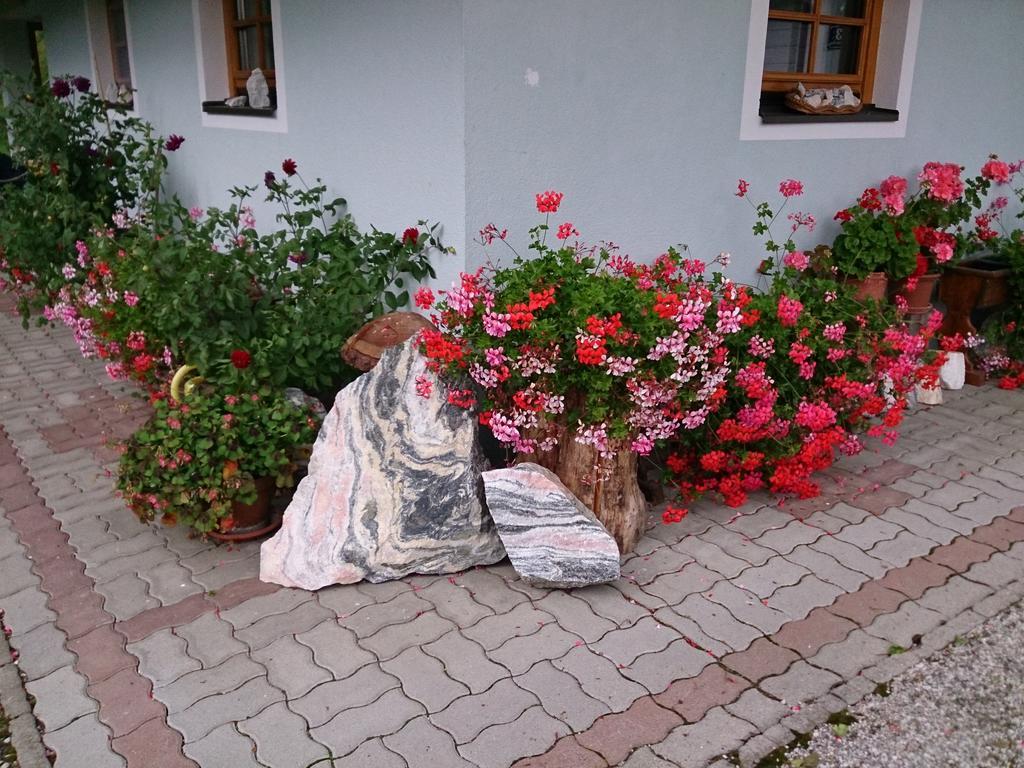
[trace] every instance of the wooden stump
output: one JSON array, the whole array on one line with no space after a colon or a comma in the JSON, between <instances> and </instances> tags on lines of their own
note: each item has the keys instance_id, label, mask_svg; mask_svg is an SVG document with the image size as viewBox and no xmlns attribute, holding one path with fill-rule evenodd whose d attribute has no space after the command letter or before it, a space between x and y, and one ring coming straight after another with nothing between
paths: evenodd
<instances>
[{"instance_id":1,"label":"wooden stump","mask_svg":"<svg viewBox=\"0 0 1024 768\"><path fill-rule=\"evenodd\" d=\"M597 453L593 447L581 444L568 435L559 445L556 474L571 492L592 510L616 541L622 554L630 553L644 532L648 514L646 502L637 480L637 455L623 445L611 459L604 461L600 474L596 471Z\"/></svg>"}]
</instances>

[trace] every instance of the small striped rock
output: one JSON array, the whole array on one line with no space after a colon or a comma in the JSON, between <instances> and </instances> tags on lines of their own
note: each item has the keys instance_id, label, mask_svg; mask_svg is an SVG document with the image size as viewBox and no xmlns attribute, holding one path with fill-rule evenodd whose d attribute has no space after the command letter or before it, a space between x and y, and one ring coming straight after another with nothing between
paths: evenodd
<instances>
[{"instance_id":1,"label":"small striped rock","mask_svg":"<svg viewBox=\"0 0 1024 768\"><path fill-rule=\"evenodd\" d=\"M483 462L476 435L476 420L470 413L448 404L440 385L428 399L416 394L415 379L425 373L425 362L412 340L385 351L378 366L339 392L315 442L307 475L299 484L279 532L261 546L260 578L264 581L312 590L331 584L398 579L414 573L450 573L503 559L504 551L481 499L480 473Z\"/></svg>"},{"instance_id":2,"label":"small striped rock","mask_svg":"<svg viewBox=\"0 0 1024 768\"><path fill-rule=\"evenodd\" d=\"M536 464L523 463L513 467L486 471L483 476L487 504L513 567L526 582L539 586L569 588L615 581L620 575L619 551L616 542L590 510L568 490L554 473Z\"/></svg>"}]
</instances>

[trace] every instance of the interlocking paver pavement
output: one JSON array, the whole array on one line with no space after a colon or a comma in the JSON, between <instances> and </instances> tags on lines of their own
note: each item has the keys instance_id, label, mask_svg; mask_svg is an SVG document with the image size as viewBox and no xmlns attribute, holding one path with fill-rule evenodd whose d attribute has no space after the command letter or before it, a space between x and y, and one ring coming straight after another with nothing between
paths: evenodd
<instances>
[{"instance_id":1,"label":"interlocking paver pavement","mask_svg":"<svg viewBox=\"0 0 1024 768\"><path fill-rule=\"evenodd\" d=\"M12 318L0 316L0 428L0 603L59 767L94 766L248 766L283 768L333 754L346 768L517 767L708 765L729 749L748 761L864 693L920 656L1024 596L1024 475L1024 422L1017 395L988 387L947 394L947 405L910 414L904 441L841 461L824 475L820 499L780 504L760 495L736 511L703 500L678 526L653 522L615 585L565 591L536 589L521 581L507 563L448 576L415 577L392 583L336 586L315 594L258 583L259 542L226 547L188 537L184 530L142 525L112 493L105 436L126 435L146 417L146 407L126 386L105 381L99 364L83 360L63 331L22 330ZM890 657L891 643L912 649Z\"/></svg>"}]
</instances>

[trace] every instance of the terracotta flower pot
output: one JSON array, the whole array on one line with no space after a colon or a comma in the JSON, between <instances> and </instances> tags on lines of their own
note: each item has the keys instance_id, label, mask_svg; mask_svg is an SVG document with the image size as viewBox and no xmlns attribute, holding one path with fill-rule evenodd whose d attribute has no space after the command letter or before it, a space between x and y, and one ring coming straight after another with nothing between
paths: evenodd
<instances>
[{"instance_id":1,"label":"terracotta flower pot","mask_svg":"<svg viewBox=\"0 0 1024 768\"><path fill-rule=\"evenodd\" d=\"M276 491L274 477L261 477L254 481L258 497L253 503L247 504L237 501L233 502L231 518L234 524L228 531L209 533L210 537L219 541L243 541L258 538L275 530L280 526L282 516L271 514L271 501Z\"/></svg>"},{"instance_id":2,"label":"terracotta flower pot","mask_svg":"<svg viewBox=\"0 0 1024 768\"><path fill-rule=\"evenodd\" d=\"M873 272L863 279L855 279L847 278L846 283L855 289L855 299L862 302L869 301L881 301L885 300L888 283L888 278L884 272Z\"/></svg>"},{"instance_id":3,"label":"terracotta flower pot","mask_svg":"<svg viewBox=\"0 0 1024 768\"><path fill-rule=\"evenodd\" d=\"M936 285L941 277L940 273L927 273L918 277L912 291L906 288L908 280L899 281L897 293L906 297L910 313L918 313L926 311L931 308L931 299Z\"/></svg>"}]
</instances>

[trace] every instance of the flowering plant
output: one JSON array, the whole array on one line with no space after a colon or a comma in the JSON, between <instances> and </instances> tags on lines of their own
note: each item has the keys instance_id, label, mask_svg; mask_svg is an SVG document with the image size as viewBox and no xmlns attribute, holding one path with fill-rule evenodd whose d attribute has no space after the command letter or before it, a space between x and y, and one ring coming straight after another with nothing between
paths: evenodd
<instances>
[{"instance_id":1,"label":"flowering plant","mask_svg":"<svg viewBox=\"0 0 1024 768\"><path fill-rule=\"evenodd\" d=\"M124 108L110 105L91 89L90 81L83 77L53 79L51 84L37 85L10 78L0 79L0 133L11 136L10 155L25 171L17 184L0 184L0 270L9 276L0 280L0 288L9 287L16 292L24 319L50 301L55 293L69 280L65 268L77 268L80 255L75 247L95 226L108 226L113 215L140 208L157 192L167 163L166 152L180 147L155 135L150 124L124 113Z\"/></svg>"},{"instance_id":2,"label":"flowering plant","mask_svg":"<svg viewBox=\"0 0 1024 768\"><path fill-rule=\"evenodd\" d=\"M278 487L291 486L295 464L304 447L313 444L318 426L316 411L295 405L267 387L258 391L225 396L206 389L180 403L159 393L150 398L155 412L147 424L123 444L117 486L132 510L145 522L158 518L169 525L179 521L200 532L227 531L234 527L231 515L233 502L252 503L256 498L255 481L265 477L274 478Z\"/></svg>"},{"instance_id":3,"label":"flowering plant","mask_svg":"<svg viewBox=\"0 0 1024 768\"><path fill-rule=\"evenodd\" d=\"M187 209L174 199L152 206L145 216L96 232L87 243L77 243L82 267L69 268L73 278L82 273L81 283L67 285L48 312L74 328L84 353L106 359L108 371L115 378L135 378L154 384L183 362L196 366L206 379L236 388L265 382L315 391L335 389L353 375L337 353L346 338L370 317L408 302L404 280L431 276L430 251L440 245L434 229L409 228L401 235L375 230L362 232L350 216L342 214L344 199L327 200L324 184L305 185L293 160L285 160L283 180L267 174L268 201L279 204L281 228L260 235L249 200L255 187L233 189L234 203L226 209Z\"/></svg>"},{"instance_id":4,"label":"flowering plant","mask_svg":"<svg viewBox=\"0 0 1024 768\"><path fill-rule=\"evenodd\" d=\"M913 221L906 213L906 200L907 180L901 177L891 175L876 188L867 188L855 204L838 212L834 218L841 222L842 230L833 243L831 265L839 275L861 281L873 272L884 272L892 279L906 278L917 269L917 257L920 247L915 239Z\"/></svg>"},{"instance_id":5,"label":"flowering plant","mask_svg":"<svg viewBox=\"0 0 1024 768\"><path fill-rule=\"evenodd\" d=\"M557 245L548 245L550 215L558 211L562 195L549 191L537 196L537 209L548 218L530 231L534 259L524 259L516 253L512 267L481 269L463 276L435 305L433 295L417 295L419 307L431 310L437 329L423 330L420 340L430 368L454 384L447 397L452 404L480 411L480 419L499 441L520 454L551 453L566 435L595 450L599 461L625 449L646 456L657 442L702 425L728 370L721 342L739 330L742 309L750 299L746 290L720 277L704 278L705 264L672 248L649 265L641 265L618 253L613 246L584 247L569 221L557 227ZM483 245L497 240L508 246L507 232L490 225L480 232ZM424 393L433 382L426 378L418 384Z\"/></svg>"},{"instance_id":6,"label":"flowering plant","mask_svg":"<svg viewBox=\"0 0 1024 768\"><path fill-rule=\"evenodd\" d=\"M809 263L804 253L796 250L794 238L801 229L805 229L809 234L815 230L816 220L812 214L796 211L789 213L787 219L790 223L786 239L782 244L778 243L773 236L772 227L782 214L792 198L803 195L803 183L793 179L782 180L779 184L779 192L783 199L781 204L776 208L767 201L755 204L749 196L750 182L740 178L735 195L747 201L755 211L755 221L752 227L753 235L764 239L765 248L770 256L761 262L757 270L760 275L769 275L787 268L793 268L799 271L805 269Z\"/></svg>"}]
</instances>

